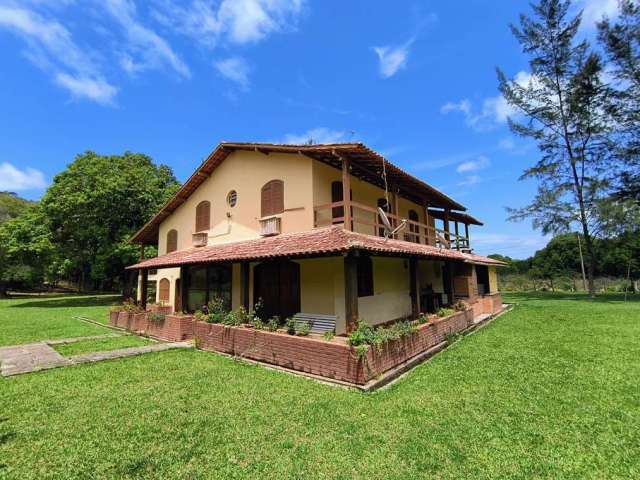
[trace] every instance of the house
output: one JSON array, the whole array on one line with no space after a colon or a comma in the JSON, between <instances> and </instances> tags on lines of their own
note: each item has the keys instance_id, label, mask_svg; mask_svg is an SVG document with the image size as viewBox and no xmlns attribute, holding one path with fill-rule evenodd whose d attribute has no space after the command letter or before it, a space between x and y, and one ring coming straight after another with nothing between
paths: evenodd
<instances>
[{"instance_id":1,"label":"house","mask_svg":"<svg viewBox=\"0 0 640 480\"><path fill-rule=\"evenodd\" d=\"M172 198L129 241L142 245L158 245L158 256L129 267L140 272L139 301L146 303L150 278L155 288L155 300L171 306L176 311L194 311L215 297L223 298L229 309L251 308L260 297L263 317L278 315L282 320L300 313L334 319L336 334L347 334L359 320L375 325L418 316L419 312L431 312L462 299L478 313L492 313L501 307L495 269L500 262L474 254L469 228L483 224L467 213L465 207L428 184L398 168L362 143L303 145L220 143ZM390 236L377 207L383 208L395 233Z\"/></svg>"}]
</instances>

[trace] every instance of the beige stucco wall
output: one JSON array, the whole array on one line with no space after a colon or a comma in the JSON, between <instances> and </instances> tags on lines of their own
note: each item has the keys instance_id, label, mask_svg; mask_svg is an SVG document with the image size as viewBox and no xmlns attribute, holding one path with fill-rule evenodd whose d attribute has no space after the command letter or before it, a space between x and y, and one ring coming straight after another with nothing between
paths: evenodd
<instances>
[{"instance_id":1,"label":"beige stucco wall","mask_svg":"<svg viewBox=\"0 0 640 480\"><path fill-rule=\"evenodd\" d=\"M284 204L285 210L281 215L283 233L313 229L313 197L311 159L302 155L280 154L265 155L258 152L237 151L231 154L193 194L165 220L159 226L159 255L166 253L166 237L169 230L174 229L178 230L178 250L192 247L191 233L195 233L195 219L196 207L201 201L208 200L211 204L211 227L208 240L209 244L223 243L259 237L260 201L261 187L270 180L279 179L284 182ZM227 206L227 196L230 190L236 190L238 201L234 208Z\"/></svg>"},{"instance_id":2,"label":"beige stucco wall","mask_svg":"<svg viewBox=\"0 0 640 480\"><path fill-rule=\"evenodd\" d=\"M369 297L360 297L358 302L359 318L369 324L374 325L411 315L411 300L409 294L409 276L408 263L405 259L373 257L374 295Z\"/></svg>"},{"instance_id":3,"label":"beige stucco wall","mask_svg":"<svg viewBox=\"0 0 640 480\"><path fill-rule=\"evenodd\" d=\"M158 269L157 274L153 276L149 276L149 280L156 280L156 302L160 301L159 300L159 283L161 279L166 278L170 281L169 302L166 302L173 307L174 305L175 297L176 279L180 279L180 268L166 268L164 269Z\"/></svg>"}]
</instances>

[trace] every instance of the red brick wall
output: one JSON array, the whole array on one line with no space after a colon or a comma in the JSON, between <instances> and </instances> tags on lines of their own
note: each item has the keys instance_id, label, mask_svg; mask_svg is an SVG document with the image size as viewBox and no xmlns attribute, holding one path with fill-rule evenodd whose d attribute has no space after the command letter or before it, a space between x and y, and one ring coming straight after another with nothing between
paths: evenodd
<instances>
[{"instance_id":1,"label":"red brick wall","mask_svg":"<svg viewBox=\"0 0 640 480\"><path fill-rule=\"evenodd\" d=\"M120 312L117 316L112 312L110 315L110 323L115 326L126 329L133 332L147 335L169 341L179 341L193 339L193 317L189 316L173 315L166 315L164 321L157 322L153 322L149 320L146 313L138 313L134 314L127 312Z\"/></svg>"},{"instance_id":2,"label":"red brick wall","mask_svg":"<svg viewBox=\"0 0 640 480\"><path fill-rule=\"evenodd\" d=\"M227 327L217 324L194 322L194 336L200 349L219 352L272 364L295 370L352 383L361 384L443 341L446 334L463 330L469 326L473 318L472 309L437 321L433 324L420 325L418 332L410 337L392 342L383 347L379 353L371 346L366 359L358 359L352 348L347 345L313 338L300 337L240 327Z\"/></svg>"}]
</instances>

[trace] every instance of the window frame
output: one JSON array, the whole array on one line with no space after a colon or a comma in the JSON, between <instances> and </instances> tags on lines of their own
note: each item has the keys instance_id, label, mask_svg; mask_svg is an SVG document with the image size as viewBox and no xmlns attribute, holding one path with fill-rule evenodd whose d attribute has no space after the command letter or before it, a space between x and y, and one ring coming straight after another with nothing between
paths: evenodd
<instances>
[{"instance_id":1,"label":"window frame","mask_svg":"<svg viewBox=\"0 0 640 480\"><path fill-rule=\"evenodd\" d=\"M166 239L166 254L171 253L178 250L178 231L175 229L171 229L167 232Z\"/></svg>"},{"instance_id":2,"label":"window frame","mask_svg":"<svg viewBox=\"0 0 640 480\"><path fill-rule=\"evenodd\" d=\"M261 217L267 217L284 213L284 181L279 179L272 179L264 184L261 188L260 203L260 207Z\"/></svg>"},{"instance_id":3,"label":"window frame","mask_svg":"<svg viewBox=\"0 0 640 480\"><path fill-rule=\"evenodd\" d=\"M195 223L195 233L203 232L210 230L211 226L211 203L207 200L203 200L196 206Z\"/></svg>"}]
</instances>

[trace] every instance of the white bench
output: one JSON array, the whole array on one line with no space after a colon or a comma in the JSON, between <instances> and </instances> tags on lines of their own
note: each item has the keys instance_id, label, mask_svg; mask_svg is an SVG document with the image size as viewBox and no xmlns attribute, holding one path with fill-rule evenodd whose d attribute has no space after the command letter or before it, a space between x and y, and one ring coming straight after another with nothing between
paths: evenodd
<instances>
[{"instance_id":1,"label":"white bench","mask_svg":"<svg viewBox=\"0 0 640 480\"><path fill-rule=\"evenodd\" d=\"M336 320L336 316L334 315L311 314L307 313L297 313L294 317L296 328L303 323L308 323L312 333L323 333L329 331L335 332Z\"/></svg>"}]
</instances>

